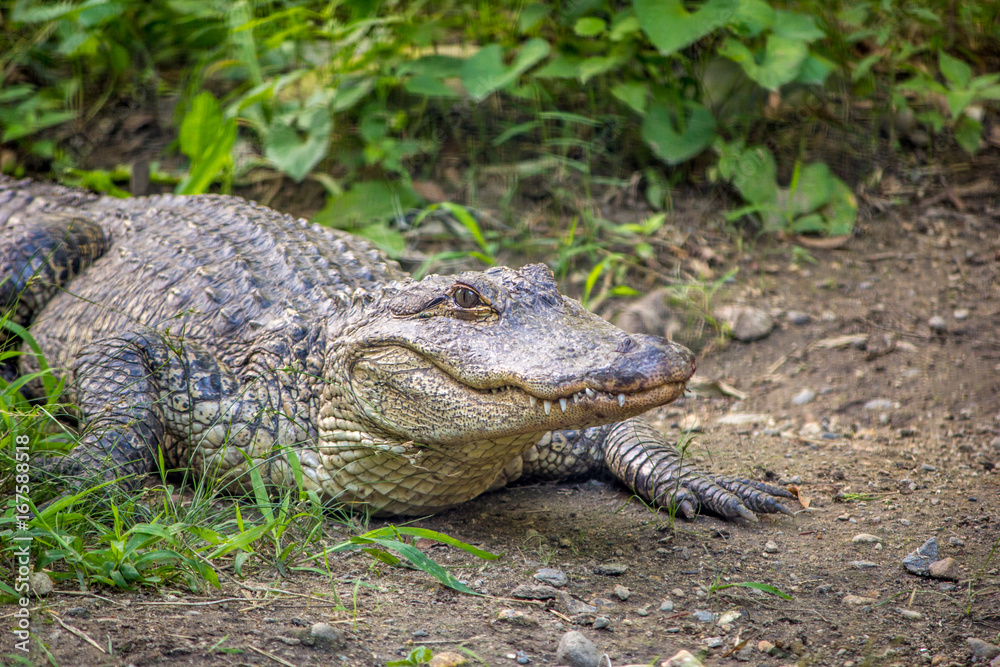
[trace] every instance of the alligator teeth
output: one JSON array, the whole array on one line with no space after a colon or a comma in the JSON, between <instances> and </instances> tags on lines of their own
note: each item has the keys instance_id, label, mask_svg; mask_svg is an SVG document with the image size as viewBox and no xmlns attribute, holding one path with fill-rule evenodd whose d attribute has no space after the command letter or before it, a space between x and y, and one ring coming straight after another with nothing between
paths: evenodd
<instances>
[{"instance_id":1,"label":"alligator teeth","mask_svg":"<svg viewBox=\"0 0 1000 667\"><path fill-rule=\"evenodd\" d=\"M573 400L574 404L578 403L580 396L580 392L577 392L572 395Z\"/></svg>"},{"instance_id":2,"label":"alligator teeth","mask_svg":"<svg viewBox=\"0 0 1000 667\"><path fill-rule=\"evenodd\" d=\"M586 395L592 399L595 398L595 392L589 387L585 389Z\"/></svg>"},{"instance_id":3,"label":"alligator teeth","mask_svg":"<svg viewBox=\"0 0 1000 667\"><path fill-rule=\"evenodd\" d=\"M529 394L529 399L530 407L534 408L537 404L537 400L534 396Z\"/></svg>"},{"instance_id":4,"label":"alligator teeth","mask_svg":"<svg viewBox=\"0 0 1000 667\"><path fill-rule=\"evenodd\" d=\"M545 400L543 400L543 409L545 414L549 416L551 409L552 405L551 401Z\"/></svg>"},{"instance_id":5,"label":"alligator teeth","mask_svg":"<svg viewBox=\"0 0 1000 667\"><path fill-rule=\"evenodd\" d=\"M565 412L567 408L567 399L565 398L560 398L559 400L560 406L562 411Z\"/></svg>"},{"instance_id":6,"label":"alligator teeth","mask_svg":"<svg viewBox=\"0 0 1000 667\"><path fill-rule=\"evenodd\" d=\"M618 402L621 407L624 407L625 403L625 395L623 394L618 394Z\"/></svg>"}]
</instances>

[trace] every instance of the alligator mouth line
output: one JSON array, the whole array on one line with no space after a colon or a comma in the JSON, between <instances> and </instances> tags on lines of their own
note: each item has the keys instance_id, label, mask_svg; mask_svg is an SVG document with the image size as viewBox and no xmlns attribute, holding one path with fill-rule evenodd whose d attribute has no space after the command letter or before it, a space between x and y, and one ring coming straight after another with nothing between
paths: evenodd
<instances>
[{"instance_id":1,"label":"alligator mouth line","mask_svg":"<svg viewBox=\"0 0 1000 667\"><path fill-rule=\"evenodd\" d=\"M510 391L526 394L531 408L536 408L540 401L545 415L550 415L556 404L564 414L570 406L583 402L592 404L602 401L616 402L620 408L624 408L629 399L647 399L651 396L658 393L666 393L674 396L685 387L686 382L668 382L652 388L636 392L629 392L613 393L587 388L559 398L549 400L536 397L522 388L510 385L482 390L477 390L482 393L491 394L498 394Z\"/></svg>"}]
</instances>

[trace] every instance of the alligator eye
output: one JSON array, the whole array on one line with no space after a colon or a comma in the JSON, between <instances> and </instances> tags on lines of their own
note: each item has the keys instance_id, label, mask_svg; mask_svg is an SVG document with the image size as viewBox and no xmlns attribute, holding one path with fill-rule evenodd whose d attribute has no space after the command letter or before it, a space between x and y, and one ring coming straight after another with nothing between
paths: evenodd
<instances>
[{"instance_id":1,"label":"alligator eye","mask_svg":"<svg viewBox=\"0 0 1000 667\"><path fill-rule=\"evenodd\" d=\"M471 289L462 287L456 290L453 295L454 300L457 305L463 308L473 308L482 304L482 302L478 294Z\"/></svg>"}]
</instances>

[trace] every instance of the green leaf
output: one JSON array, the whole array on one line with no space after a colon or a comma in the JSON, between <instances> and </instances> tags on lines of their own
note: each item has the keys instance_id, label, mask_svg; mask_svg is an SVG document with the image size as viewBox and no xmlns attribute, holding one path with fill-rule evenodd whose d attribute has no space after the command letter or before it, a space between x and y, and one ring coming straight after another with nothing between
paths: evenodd
<instances>
[{"instance_id":1,"label":"green leaf","mask_svg":"<svg viewBox=\"0 0 1000 667\"><path fill-rule=\"evenodd\" d=\"M775 14L775 21L772 28L774 33L787 38L810 42L824 38L825 34L816 24L812 16L789 11L777 10Z\"/></svg>"},{"instance_id":2,"label":"green leaf","mask_svg":"<svg viewBox=\"0 0 1000 667\"><path fill-rule=\"evenodd\" d=\"M738 25L742 28L741 34L748 36L756 36L774 24L776 15L775 10L763 0L741 0L735 16L731 23Z\"/></svg>"},{"instance_id":3,"label":"green leaf","mask_svg":"<svg viewBox=\"0 0 1000 667\"><path fill-rule=\"evenodd\" d=\"M218 103L211 93L203 92L192 101L192 106L182 121L179 136L180 150L191 159L188 175L177 187L178 194L195 194L205 192L219 172L232 163L230 154L236 139L236 119L224 120Z\"/></svg>"},{"instance_id":4,"label":"green leaf","mask_svg":"<svg viewBox=\"0 0 1000 667\"><path fill-rule=\"evenodd\" d=\"M408 186L398 182L376 181L365 181L356 184L348 191L336 196L329 197L323 209L316 214L313 221L338 228L352 230L380 221L390 220L419 204L421 198Z\"/></svg>"},{"instance_id":5,"label":"green leaf","mask_svg":"<svg viewBox=\"0 0 1000 667\"><path fill-rule=\"evenodd\" d=\"M413 77L408 80L405 85L405 89L410 93L427 97L450 98L457 98L461 97L460 93L447 86L444 82L439 79L429 75L422 74Z\"/></svg>"},{"instance_id":6,"label":"green leaf","mask_svg":"<svg viewBox=\"0 0 1000 667\"><path fill-rule=\"evenodd\" d=\"M953 131L956 140L963 150L972 155L976 153L979 149L981 144L982 130L982 124L978 121L973 119L967 115L963 115L955 126Z\"/></svg>"},{"instance_id":7,"label":"green leaf","mask_svg":"<svg viewBox=\"0 0 1000 667\"><path fill-rule=\"evenodd\" d=\"M829 236L843 236L849 234L853 231L857 217L857 199L849 187L841 180L835 176L831 175L832 180L830 187L829 203L823 208L822 213L826 220L826 226L825 233Z\"/></svg>"},{"instance_id":8,"label":"green leaf","mask_svg":"<svg viewBox=\"0 0 1000 667\"><path fill-rule=\"evenodd\" d=\"M968 86L972 76L972 70L970 66L962 60L952 57L943 51L939 51L939 66L942 74L952 85L964 88Z\"/></svg>"},{"instance_id":9,"label":"green leaf","mask_svg":"<svg viewBox=\"0 0 1000 667\"><path fill-rule=\"evenodd\" d=\"M623 81L611 87L610 91L613 96L640 115L645 115L648 100L648 93L649 87L647 82L643 81Z\"/></svg>"},{"instance_id":10,"label":"green leaf","mask_svg":"<svg viewBox=\"0 0 1000 667\"><path fill-rule=\"evenodd\" d=\"M354 230L353 233L368 239L391 258L396 259L402 255L406 248L406 241L401 232L391 228L384 222L379 222L369 225L363 226Z\"/></svg>"},{"instance_id":11,"label":"green leaf","mask_svg":"<svg viewBox=\"0 0 1000 667\"><path fill-rule=\"evenodd\" d=\"M794 81L804 85L815 85L820 86L824 84L830 72L834 70L836 66L833 62L821 56L810 53L801 66L799 72Z\"/></svg>"},{"instance_id":12,"label":"green leaf","mask_svg":"<svg viewBox=\"0 0 1000 667\"><path fill-rule=\"evenodd\" d=\"M627 38L641 30L641 25L638 18L632 13L619 12L613 19L609 37L612 42L618 42Z\"/></svg>"},{"instance_id":13,"label":"green leaf","mask_svg":"<svg viewBox=\"0 0 1000 667\"><path fill-rule=\"evenodd\" d=\"M758 590L789 600L795 599L793 597L770 585L756 582L739 582L735 583L725 584L711 586L710 591L713 592L733 587L744 587Z\"/></svg>"},{"instance_id":14,"label":"green leaf","mask_svg":"<svg viewBox=\"0 0 1000 667\"><path fill-rule=\"evenodd\" d=\"M970 103L972 103L976 96L975 91L964 89L958 90L950 90L944 95L952 118L957 118L961 116Z\"/></svg>"},{"instance_id":15,"label":"green leaf","mask_svg":"<svg viewBox=\"0 0 1000 667\"><path fill-rule=\"evenodd\" d=\"M317 107L291 117L276 118L270 126L264 141L265 157L278 169L299 183L328 153L333 124L331 116L325 107Z\"/></svg>"},{"instance_id":16,"label":"green leaf","mask_svg":"<svg viewBox=\"0 0 1000 667\"><path fill-rule=\"evenodd\" d=\"M527 6L521 12L518 17L518 29L522 34L528 32L548 16L551 11L551 6L541 3L536 3Z\"/></svg>"},{"instance_id":17,"label":"green leaf","mask_svg":"<svg viewBox=\"0 0 1000 667\"><path fill-rule=\"evenodd\" d=\"M764 55L760 61L744 44L732 37L726 40L718 49L719 54L738 63L749 77L763 87L776 92L783 84L793 81L798 75L802 65L809 54L806 42L798 39L772 34L767 39Z\"/></svg>"},{"instance_id":18,"label":"green leaf","mask_svg":"<svg viewBox=\"0 0 1000 667\"><path fill-rule=\"evenodd\" d=\"M688 12L680 0L633 0L633 7L644 31L652 44L664 55L670 55L690 45L734 19L739 5L739 0L707 0L696 12Z\"/></svg>"},{"instance_id":19,"label":"green leaf","mask_svg":"<svg viewBox=\"0 0 1000 667\"><path fill-rule=\"evenodd\" d=\"M582 37L593 37L601 34L606 30L607 26L606 22L600 18L592 17L584 17L578 19L574 27L575 34Z\"/></svg>"},{"instance_id":20,"label":"green leaf","mask_svg":"<svg viewBox=\"0 0 1000 667\"><path fill-rule=\"evenodd\" d=\"M499 44L491 44L481 49L474 55L466 60L461 69L461 78L466 91L474 100L479 101L496 91L514 82L522 74L547 56L550 48L548 42L543 39L537 38L524 42L510 67L506 67L503 62L503 51Z\"/></svg>"},{"instance_id":21,"label":"green leaf","mask_svg":"<svg viewBox=\"0 0 1000 667\"><path fill-rule=\"evenodd\" d=\"M681 163L698 154L711 144L715 136L715 120L711 112L702 106L692 103L685 109L683 115L679 116L671 107L658 101L651 104L646 114L642 128L642 136L657 157L672 165Z\"/></svg>"},{"instance_id":22,"label":"green leaf","mask_svg":"<svg viewBox=\"0 0 1000 667\"><path fill-rule=\"evenodd\" d=\"M791 209L795 215L799 215L815 211L826 204L830 200L832 183L836 178L825 163L811 163L802 168L791 199Z\"/></svg>"},{"instance_id":23,"label":"green leaf","mask_svg":"<svg viewBox=\"0 0 1000 667\"><path fill-rule=\"evenodd\" d=\"M532 76L536 78L556 78L575 79L580 76L580 64L583 59L577 56L568 56L561 54L557 54L554 58L534 72Z\"/></svg>"}]
</instances>

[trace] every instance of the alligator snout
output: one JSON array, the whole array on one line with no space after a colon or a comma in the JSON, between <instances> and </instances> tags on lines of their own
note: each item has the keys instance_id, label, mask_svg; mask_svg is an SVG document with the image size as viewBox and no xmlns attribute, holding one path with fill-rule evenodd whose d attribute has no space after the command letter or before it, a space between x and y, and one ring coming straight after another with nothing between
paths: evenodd
<instances>
[{"instance_id":1,"label":"alligator snout","mask_svg":"<svg viewBox=\"0 0 1000 667\"><path fill-rule=\"evenodd\" d=\"M685 382L694 374L696 365L694 355L690 350L683 346L659 337L644 335L629 335L619 344L616 350L618 354L606 367L595 370L588 376L608 391L629 393L668 383Z\"/></svg>"}]
</instances>

